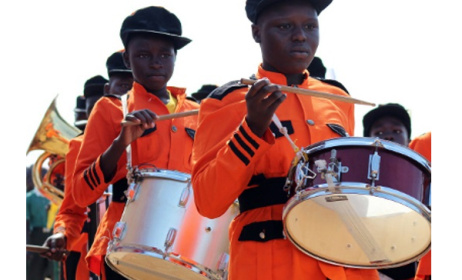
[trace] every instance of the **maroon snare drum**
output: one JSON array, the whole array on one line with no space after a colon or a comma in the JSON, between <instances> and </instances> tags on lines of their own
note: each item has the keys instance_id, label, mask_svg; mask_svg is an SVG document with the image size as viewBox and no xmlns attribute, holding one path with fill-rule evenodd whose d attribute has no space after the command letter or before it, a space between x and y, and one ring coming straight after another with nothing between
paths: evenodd
<instances>
[{"instance_id":1,"label":"maroon snare drum","mask_svg":"<svg viewBox=\"0 0 462 280\"><path fill-rule=\"evenodd\" d=\"M289 172L285 186L292 196L285 206L283 213L284 232L287 238L301 251L319 260L337 265L359 268L388 268L400 266L417 260L429 250L431 245L431 211L426 207L430 205L431 171L429 162L419 154L408 148L390 141L371 138L349 137L323 141L304 148L301 155Z\"/></svg>"}]
</instances>

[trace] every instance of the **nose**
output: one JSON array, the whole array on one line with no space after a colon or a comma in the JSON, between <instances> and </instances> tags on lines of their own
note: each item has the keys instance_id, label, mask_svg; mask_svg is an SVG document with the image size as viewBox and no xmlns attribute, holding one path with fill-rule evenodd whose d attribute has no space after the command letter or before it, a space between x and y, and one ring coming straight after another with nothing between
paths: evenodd
<instances>
[{"instance_id":1,"label":"nose","mask_svg":"<svg viewBox=\"0 0 462 280\"><path fill-rule=\"evenodd\" d=\"M305 31L302 26L295 26L293 29L292 36L292 40L295 41L302 41L302 42L306 40L307 38L307 34L306 36Z\"/></svg>"}]
</instances>

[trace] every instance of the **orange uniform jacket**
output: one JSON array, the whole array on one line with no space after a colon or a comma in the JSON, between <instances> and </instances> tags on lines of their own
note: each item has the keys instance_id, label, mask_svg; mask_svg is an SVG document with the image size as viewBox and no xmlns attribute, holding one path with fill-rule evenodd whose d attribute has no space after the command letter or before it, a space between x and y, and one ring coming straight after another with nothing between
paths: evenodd
<instances>
[{"instance_id":1,"label":"orange uniform jacket","mask_svg":"<svg viewBox=\"0 0 462 280\"><path fill-rule=\"evenodd\" d=\"M424 157L431 163L431 132L427 132L415 138L410 142L409 147L420 154ZM417 269L415 280L425 280L430 279L431 273L431 251L429 251L419 262Z\"/></svg>"},{"instance_id":2,"label":"orange uniform jacket","mask_svg":"<svg viewBox=\"0 0 462 280\"><path fill-rule=\"evenodd\" d=\"M101 270L101 266L108 244L111 239L114 224L119 221L125 206L124 200L116 197L114 185L126 178L126 153L118 160L118 169L111 181L106 182L100 167L100 156L111 144L121 131L121 123L123 119L122 106L120 99L113 97L102 97L95 105L87 124L81 149L77 161L74 178L75 188L73 194L77 204L85 206L95 202L104 192L109 184L113 184L113 199L100 222L93 244L86 258L91 271L99 275ZM197 124L197 115L170 120L158 121L155 128L145 131L145 135L131 143L132 165L136 166L142 163L154 164L157 168L175 170L191 174L191 165L190 160L194 135ZM139 83L134 83L132 90L128 92L128 112L143 109L149 109L159 115L169 114L167 107L155 95L148 93ZM184 88L167 87L178 102L175 112L188 111L198 109L199 105L195 102L187 99Z\"/></svg>"},{"instance_id":3,"label":"orange uniform jacket","mask_svg":"<svg viewBox=\"0 0 462 280\"><path fill-rule=\"evenodd\" d=\"M257 137L249 128L245 120L246 110L245 95L249 88L231 82L202 102L199 115L199 124L193 150L193 163L192 184L195 194L195 201L199 212L206 217L215 218L223 214L234 201L239 197L241 212L232 222L229 229L230 243L230 265L229 280L254 280L327 279L378 279L377 271L344 268L318 261L301 252L289 240L282 238L282 212L284 204L287 200L287 194L281 192L295 153L288 140L272 126L262 138ZM354 130L354 106L347 103L318 98L287 93L287 98L277 110L276 115L298 147L302 147L327 139L352 134ZM339 88L308 77L299 87L341 95L348 95ZM283 75L263 70L260 65L255 78L268 77L272 83L284 85L288 83Z\"/></svg>"},{"instance_id":4,"label":"orange uniform jacket","mask_svg":"<svg viewBox=\"0 0 462 280\"><path fill-rule=\"evenodd\" d=\"M66 236L67 242L67 250L77 252L81 254L81 258L78 262L76 279L79 280L88 279L90 274L84 259L84 257L87 253L88 233L82 233L82 229L87 218L86 211L86 207L81 207L75 204L72 194L73 184L72 176L74 171L75 163L81 144L84 135L80 135L70 140L69 149L65 159L65 193L64 198L55 219L54 228L54 233L61 232Z\"/></svg>"}]
</instances>

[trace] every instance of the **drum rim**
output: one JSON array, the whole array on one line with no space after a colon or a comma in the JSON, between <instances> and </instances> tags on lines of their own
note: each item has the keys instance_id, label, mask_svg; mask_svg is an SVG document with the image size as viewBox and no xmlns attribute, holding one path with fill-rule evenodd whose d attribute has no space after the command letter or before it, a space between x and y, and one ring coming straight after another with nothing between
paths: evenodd
<instances>
[{"instance_id":1,"label":"drum rim","mask_svg":"<svg viewBox=\"0 0 462 280\"><path fill-rule=\"evenodd\" d=\"M137 169L135 172L135 178L141 179L152 178L158 178L174 180L183 182L187 182L191 181L191 175L186 173L174 170L161 169L153 170L148 168L146 169Z\"/></svg>"},{"instance_id":2,"label":"drum rim","mask_svg":"<svg viewBox=\"0 0 462 280\"><path fill-rule=\"evenodd\" d=\"M314 258L327 263L335 265L339 265L347 267L365 269L382 269L398 267L416 261L425 255L431 248L431 236L428 246L422 252L407 260L386 265L357 265L333 261L312 253L298 244L287 229L287 217L290 211L298 204L310 198L317 197L328 194L326 191L328 191L327 184L324 185L317 185L323 187L320 187L302 190L289 199L283 208L283 213L282 217L284 234L295 247L302 252ZM399 203L415 211L426 219L431 227L431 211L423 203L411 196L396 190L386 187L379 186L381 187L374 187L375 189L372 196L388 199L387 195L392 197L391 201ZM368 184L360 183L343 182L336 185L337 186L343 185L342 188L351 191L343 194L371 194L369 190L364 187ZM353 193L352 190L361 192ZM300 196L304 197L300 201ZM343 186L348 184L348 187Z\"/></svg>"},{"instance_id":3,"label":"drum rim","mask_svg":"<svg viewBox=\"0 0 462 280\"><path fill-rule=\"evenodd\" d=\"M108 251L105 258L109 266L122 274L130 279L131 276L117 268L113 263L111 257L115 253L131 253L139 255L140 254L157 259L165 261L167 263L184 268L185 271L190 271L194 273L194 275L201 275L205 278L203 279L222 280L223 276L227 275L227 270L221 270L224 273L216 272L212 269L207 267L192 260L186 260L175 254L171 252L167 252L165 253L161 250L153 248L148 246L137 244L120 244L118 245L110 244ZM180 263L187 264L182 266ZM170 261L171 258L174 262ZM205 273L206 275L201 274Z\"/></svg>"},{"instance_id":4,"label":"drum rim","mask_svg":"<svg viewBox=\"0 0 462 280\"><path fill-rule=\"evenodd\" d=\"M309 154L327 149L339 147L344 146L337 143L337 142L341 142L347 146L375 146L376 141L379 141L383 147L379 146L377 148L388 150L397 154L403 155L411 159L418 164L431 175L431 165L429 161L424 157L415 151L407 147L397 143L391 141L378 138L368 137L341 137L321 141L308 146L303 149L307 154Z\"/></svg>"}]
</instances>

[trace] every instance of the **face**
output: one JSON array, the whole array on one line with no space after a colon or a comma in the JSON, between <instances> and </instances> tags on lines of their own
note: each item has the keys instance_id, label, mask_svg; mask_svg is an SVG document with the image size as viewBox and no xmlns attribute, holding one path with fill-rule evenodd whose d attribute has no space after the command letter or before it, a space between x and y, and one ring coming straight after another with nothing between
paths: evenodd
<instances>
[{"instance_id":1,"label":"face","mask_svg":"<svg viewBox=\"0 0 462 280\"><path fill-rule=\"evenodd\" d=\"M282 2L271 6L267 8L260 14L256 25L252 25L252 31L255 41L260 44L263 61L263 68L268 70L275 71L288 75L302 73L308 66L314 57L316 51L319 44L319 27L317 13L309 3L297 1L293 2Z\"/></svg>"},{"instance_id":2,"label":"face","mask_svg":"<svg viewBox=\"0 0 462 280\"><path fill-rule=\"evenodd\" d=\"M112 73L109 79L109 84L108 82L105 86L105 94L111 94L121 96L125 94L132 88L133 82L133 76L129 73Z\"/></svg>"},{"instance_id":3,"label":"face","mask_svg":"<svg viewBox=\"0 0 462 280\"><path fill-rule=\"evenodd\" d=\"M148 92L155 93L160 90L165 89L168 82L173 74L176 55L175 49L172 41L165 37L151 34L133 34L124 53L124 60L127 65L132 71L133 79L144 87Z\"/></svg>"},{"instance_id":4,"label":"face","mask_svg":"<svg viewBox=\"0 0 462 280\"><path fill-rule=\"evenodd\" d=\"M409 137L408 132L406 128L401 121L394 117L385 116L381 118L374 122L371 128L370 133L370 137L377 137L381 139L392 141L405 146L408 146L409 142Z\"/></svg>"}]
</instances>

